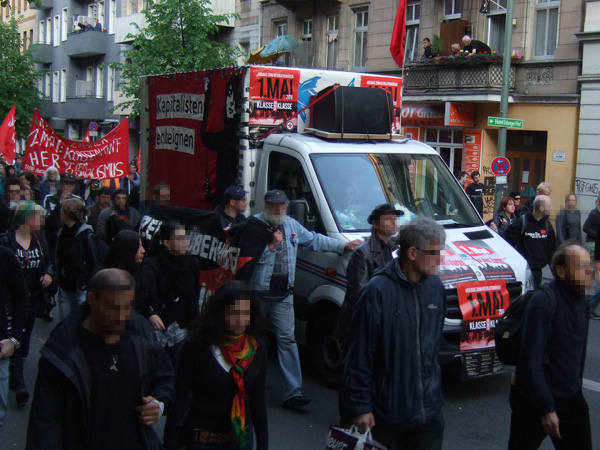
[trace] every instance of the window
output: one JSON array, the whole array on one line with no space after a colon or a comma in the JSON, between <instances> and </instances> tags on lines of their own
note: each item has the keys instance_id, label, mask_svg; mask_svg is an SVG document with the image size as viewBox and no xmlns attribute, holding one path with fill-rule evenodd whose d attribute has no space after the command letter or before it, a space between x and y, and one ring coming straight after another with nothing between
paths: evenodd
<instances>
[{"instance_id":1,"label":"window","mask_svg":"<svg viewBox=\"0 0 600 450\"><path fill-rule=\"evenodd\" d=\"M22 49L24 52L27 48L27 31L24 31L23 34L22 45Z\"/></svg>"},{"instance_id":2,"label":"window","mask_svg":"<svg viewBox=\"0 0 600 450\"><path fill-rule=\"evenodd\" d=\"M67 40L68 24L68 13L67 8L63 8L62 11L62 23L61 34L61 38L63 42Z\"/></svg>"},{"instance_id":3,"label":"window","mask_svg":"<svg viewBox=\"0 0 600 450\"><path fill-rule=\"evenodd\" d=\"M104 80L103 73L103 68L100 66L96 68L95 93L95 97L98 98L102 98L103 96L103 89L104 85L103 84Z\"/></svg>"},{"instance_id":4,"label":"window","mask_svg":"<svg viewBox=\"0 0 600 450\"><path fill-rule=\"evenodd\" d=\"M61 81L60 96L60 101L64 103L65 101L66 103L67 95L67 69L63 68L61 72L61 78L60 83Z\"/></svg>"},{"instance_id":5,"label":"window","mask_svg":"<svg viewBox=\"0 0 600 450\"><path fill-rule=\"evenodd\" d=\"M46 21L46 33L45 31L46 39L46 44L52 44L52 20L50 16Z\"/></svg>"},{"instance_id":6,"label":"window","mask_svg":"<svg viewBox=\"0 0 600 450\"><path fill-rule=\"evenodd\" d=\"M312 19L308 19L303 21L302 28L302 40L305 41L312 41L313 20Z\"/></svg>"},{"instance_id":7,"label":"window","mask_svg":"<svg viewBox=\"0 0 600 450\"><path fill-rule=\"evenodd\" d=\"M407 4L406 25L406 34L405 57L405 61L413 61L419 59L420 48L419 43L420 5L421 6L420 1L411 1Z\"/></svg>"},{"instance_id":8,"label":"window","mask_svg":"<svg viewBox=\"0 0 600 450\"><path fill-rule=\"evenodd\" d=\"M129 0L128 3L128 15L135 14L139 12L140 12L138 6L138 0Z\"/></svg>"},{"instance_id":9,"label":"window","mask_svg":"<svg viewBox=\"0 0 600 450\"><path fill-rule=\"evenodd\" d=\"M461 19L462 4L462 0L444 0L444 20L451 19Z\"/></svg>"},{"instance_id":10,"label":"window","mask_svg":"<svg viewBox=\"0 0 600 450\"><path fill-rule=\"evenodd\" d=\"M109 7L109 20L107 29L109 34L115 34L116 12L117 8L116 4L116 0L110 0ZM102 24L105 26L106 28L106 24Z\"/></svg>"},{"instance_id":11,"label":"window","mask_svg":"<svg viewBox=\"0 0 600 450\"><path fill-rule=\"evenodd\" d=\"M355 11L354 49L353 68L364 68L366 64L367 44L368 20L368 10L366 9Z\"/></svg>"},{"instance_id":12,"label":"window","mask_svg":"<svg viewBox=\"0 0 600 450\"><path fill-rule=\"evenodd\" d=\"M59 92L60 88L59 73L60 72L56 71L53 74L52 96L52 102L54 103L58 103L59 101Z\"/></svg>"},{"instance_id":13,"label":"window","mask_svg":"<svg viewBox=\"0 0 600 450\"><path fill-rule=\"evenodd\" d=\"M29 36L29 42L30 44L35 42L34 39L34 30L32 29L30 29Z\"/></svg>"},{"instance_id":14,"label":"window","mask_svg":"<svg viewBox=\"0 0 600 450\"><path fill-rule=\"evenodd\" d=\"M461 170L462 160L463 131L459 129L441 129L431 128L426 130L425 137L426 135L425 142L437 151L448 166L452 173L456 173L457 171Z\"/></svg>"},{"instance_id":15,"label":"window","mask_svg":"<svg viewBox=\"0 0 600 450\"><path fill-rule=\"evenodd\" d=\"M54 16L53 39L53 44L55 47L59 46L60 42L60 18L58 15Z\"/></svg>"},{"instance_id":16,"label":"window","mask_svg":"<svg viewBox=\"0 0 600 450\"><path fill-rule=\"evenodd\" d=\"M275 25L276 36L280 36L287 35L287 22L276 22Z\"/></svg>"},{"instance_id":17,"label":"window","mask_svg":"<svg viewBox=\"0 0 600 450\"><path fill-rule=\"evenodd\" d=\"M39 22L39 24L38 43L42 44L46 44L45 21L43 20Z\"/></svg>"},{"instance_id":18,"label":"window","mask_svg":"<svg viewBox=\"0 0 600 450\"><path fill-rule=\"evenodd\" d=\"M559 0L537 0L536 4L535 27L535 43L534 56L541 57L549 57L554 56L558 40L558 30Z\"/></svg>"},{"instance_id":19,"label":"window","mask_svg":"<svg viewBox=\"0 0 600 450\"><path fill-rule=\"evenodd\" d=\"M107 97L107 101L114 101L114 95L115 85L116 85L115 81L116 76L115 69L111 67L108 67L108 76Z\"/></svg>"},{"instance_id":20,"label":"window","mask_svg":"<svg viewBox=\"0 0 600 450\"><path fill-rule=\"evenodd\" d=\"M334 15L327 17L327 36L326 59L326 65L327 69L336 69L337 60L339 31L339 15Z\"/></svg>"},{"instance_id":21,"label":"window","mask_svg":"<svg viewBox=\"0 0 600 450\"><path fill-rule=\"evenodd\" d=\"M51 75L50 71L45 73L44 82L44 91L43 91L45 99L49 99L51 95Z\"/></svg>"},{"instance_id":22,"label":"window","mask_svg":"<svg viewBox=\"0 0 600 450\"><path fill-rule=\"evenodd\" d=\"M103 28L106 28L105 19L105 5L104 1L100 1L96 3L97 6L97 10L96 17L99 21Z\"/></svg>"}]
</instances>

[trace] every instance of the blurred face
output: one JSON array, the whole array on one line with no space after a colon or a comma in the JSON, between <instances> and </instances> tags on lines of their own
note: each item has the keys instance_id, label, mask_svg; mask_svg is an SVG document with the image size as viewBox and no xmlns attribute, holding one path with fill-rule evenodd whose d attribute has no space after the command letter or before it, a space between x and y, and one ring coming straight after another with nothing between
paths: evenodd
<instances>
[{"instance_id":1,"label":"blurred face","mask_svg":"<svg viewBox=\"0 0 600 450\"><path fill-rule=\"evenodd\" d=\"M139 247L137 251L135 256L135 260L137 264L142 264L144 258L145 252L145 250L142 244L141 238L139 242Z\"/></svg>"},{"instance_id":2,"label":"blurred face","mask_svg":"<svg viewBox=\"0 0 600 450\"><path fill-rule=\"evenodd\" d=\"M251 301L248 299L238 299L232 305L225 307L225 329L228 334L233 335L242 335L250 324L251 316Z\"/></svg>"},{"instance_id":3,"label":"blurred face","mask_svg":"<svg viewBox=\"0 0 600 450\"><path fill-rule=\"evenodd\" d=\"M574 210L576 206L577 202L576 196L572 195L567 198L566 205L567 209L572 210Z\"/></svg>"},{"instance_id":4,"label":"blurred face","mask_svg":"<svg viewBox=\"0 0 600 450\"><path fill-rule=\"evenodd\" d=\"M21 200L33 200L31 194L31 190L29 189L22 189L21 192L20 196Z\"/></svg>"},{"instance_id":5,"label":"blurred face","mask_svg":"<svg viewBox=\"0 0 600 450\"><path fill-rule=\"evenodd\" d=\"M551 190L547 188L540 190L539 193L540 195L544 195L549 196L551 194Z\"/></svg>"},{"instance_id":6,"label":"blurred face","mask_svg":"<svg viewBox=\"0 0 600 450\"><path fill-rule=\"evenodd\" d=\"M515 206L514 201L510 200L509 200L505 208L505 212L511 215L514 214L515 210Z\"/></svg>"},{"instance_id":7,"label":"blurred face","mask_svg":"<svg viewBox=\"0 0 600 450\"><path fill-rule=\"evenodd\" d=\"M21 190L19 185L11 185L7 187L7 191L6 194L8 195L8 199L11 201L18 201L20 200Z\"/></svg>"},{"instance_id":8,"label":"blurred face","mask_svg":"<svg viewBox=\"0 0 600 450\"><path fill-rule=\"evenodd\" d=\"M429 48L431 45L430 41L424 40L423 39L422 45L424 49Z\"/></svg>"},{"instance_id":9,"label":"blurred face","mask_svg":"<svg viewBox=\"0 0 600 450\"><path fill-rule=\"evenodd\" d=\"M75 183L71 182L60 182L61 190L66 196L71 195L75 188Z\"/></svg>"},{"instance_id":10,"label":"blurred face","mask_svg":"<svg viewBox=\"0 0 600 450\"><path fill-rule=\"evenodd\" d=\"M159 205L170 205L170 188L162 188L164 189L160 189L158 196L156 200Z\"/></svg>"},{"instance_id":11,"label":"blurred face","mask_svg":"<svg viewBox=\"0 0 600 450\"><path fill-rule=\"evenodd\" d=\"M132 165L129 166L129 169L131 174L135 174L137 171L136 166L132 164Z\"/></svg>"},{"instance_id":12,"label":"blurred face","mask_svg":"<svg viewBox=\"0 0 600 450\"><path fill-rule=\"evenodd\" d=\"M53 171L51 171L47 173L47 179L50 181L55 181L57 178L57 172Z\"/></svg>"},{"instance_id":13,"label":"blurred face","mask_svg":"<svg viewBox=\"0 0 600 450\"><path fill-rule=\"evenodd\" d=\"M288 193L290 200L294 200L299 198L300 196L298 178L297 176L293 176L290 180L288 189Z\"/></svg>"},{"instance_id":14,"label":"blurred face","mask_svg":"<svg viewBox=\"0 0 600 450\"><path fill-rule=\"evenodd\" d=\"M583 292L592 286L594 272L591 259L589 254L582 246L574 245L567 248L567 258L566 267L558 266L556 272L558 277L570 285L577 287Z\"/></svg>"},{"instance_id":15,"label":"blurred face","mask_svg":"<svg viewBox=\"0 0 600 450\"><path fill-rule=\"evenodd\" d=\"M5 176L5 170L4 166L0 164L0 176Z\"/></svg>"},{"instance_id":16,"label":"blurred face","mask_svg":"<svg viewBox=\"0 0 600 450\"><path fill-rule=\"evenodd\" d=\"M471 178L473 178L473 182L476 184L478 184L480 180L480 175L476 175Z\"/></svg>"},{"instance_id":17,"label":"blurred face","mask_svg":"<svg viewBox=\"0 0 600 450\"><path fill-rule=\"evenodd\" d=\"M376 230L377 234L388 237L390 237L397 232L396 219L396 214L385 214L380 216L378 226L376 223L374 226Z\"/></svg>"},{"instance_id":18,"label":"blurred face","mask_svg":"<svg viewBox=\"0 0 600 450\"><path fill-rule=\"evenodd\" d=\"M240 213L242 213L246 210L248 203L247 196L245 196L240 200L231 200L230 203L234 208L234 209Z\"/></svg>"},{"instance_id":19,"label":"blurred face","mask_svg":"<svg viewBox=\"0 0 600 450\"><path fill-rule=\"evenodd\" d=\"M127 204L127 195L125 194L117 194L115 197L114 202L116 207L121 210L124 210Z\"/></svg>"},{"instance_id":20,"label":"blurred face","mask_svg":"<svg viewBox=\"0 0 600 450\"><path fill-rule=\"evenodd\" d=\"M42 218L41 213L35 211L28 217L28 221L30 228L31 231L39 231L41 228L42 222Z\"/></svg>"},{"instance_id":21,"label":"blurred face","mask_svg":"<svg viewBox=\"0 0 600 450\"><path fill-rule=\"evenodd\" d=\"M460 180L463 185L466 185L468 182L468 175L466 174L462 176Z\"/></svg>"},{"instance_id":22,"label":"blurred face","mask_svg":"<svg viewBox=\"0 0 600 450\"><path fill-rule=\"evenodd\" d=\"M265 206L264 212L266 220L273 226L278 226L282 224L286 216L286 212L287 204L270 204L266 203Z\"/></svg>"},{"instance_id":23,"label":"blurred face","mask_svg":"<svg viewBox=\"0 0 600 450\"><path fill-rule=\"evenodd\" d=\"M178 256L184 255L186 254L189 241L189 237L188 237L184 228L182 228L172 232L171 239L164 242L165 246L167 247L171 254Z\"/></svg>"},{"instance_id":24,"label":"blurred face","mask_svg":"<svg viewBox=\"0 0 600 450\"><path fill-rule=\"evenodd\" d=\"M441 260L441 251L442 247L440 243L429 242L431 243L425 248L416 250L418 254L414 262L414 267L417 273L418 273L422 276L434 275L438 273Z\"/></svg>"},{"instance_id":25,"label":"blurred face","mask_svg":"<svg viewBox=\"0 0 600 450\"><path fill-rule=\"evenodd\" d=\"M542 212L545 217L549 217L552 211L552 202L550 197L548 196L538 196L542 201L540 207L540 212Z\"/></svg>"},{"instance_id":26,"label":"blurred face","mask_svg":"<svg viewBox=\"0 0 600 450\"><path fill-rule=\"evenodd\" d=\"M90 291L87 298L90 306L90 322L93 322L94 330L100 333L104 336L114 336L119 334L124 330L129 319L133 307L134 295L134 289L127 290L109 290L101 291L96 295Z\"/></svg>"},{"instance_id":27,"label":"blurred face","mask_svg":"<svg viewBox=\"0 0 600 450\"><path fill-rule=\"evenodd\" d=\"M108 194L102 194L98 196L98 202L100 206L101 207L105 209L106 208L110 205L110 195Z\"/></svg>"}]
</instances>

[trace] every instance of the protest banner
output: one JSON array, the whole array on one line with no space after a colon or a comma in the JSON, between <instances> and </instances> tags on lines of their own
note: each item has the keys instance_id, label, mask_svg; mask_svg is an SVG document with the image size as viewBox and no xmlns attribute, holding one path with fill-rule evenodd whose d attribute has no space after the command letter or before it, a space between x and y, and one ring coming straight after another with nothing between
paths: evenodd
<instances>
[{"instance_id":1,"label":"protest banner","mask_svg":"<svg viewBox=\"0 0 600 450\"><path fill-rule=\"evenodd\" d=\"M123 121L107 135L93 142L83 142L66 139L57 134L35 109L32 121L23 163L22 170L31 172L42 177L48 167L53 166L57 168L60 173L68 172L81 179L109 179L125 177L129 172L128 168L129 156L129 134L128 118Z\"/></svg>"},{"instance_id":2,"label":"protest banner","mask_svg":"<svg viewBox=\"0 0 600 450\"><path fill-rule=\"evenodd\" d=\"M15 157L16 142L15 137L15 106L13 106L0 126L0 153L2 153L7 163L12 164Z\"/></svg>"}]
</instances>

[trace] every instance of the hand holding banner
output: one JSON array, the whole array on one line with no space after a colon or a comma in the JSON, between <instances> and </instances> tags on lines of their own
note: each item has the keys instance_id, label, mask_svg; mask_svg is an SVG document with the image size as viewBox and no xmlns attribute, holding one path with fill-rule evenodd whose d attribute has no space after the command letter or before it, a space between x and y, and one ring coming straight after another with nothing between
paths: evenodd
<instances>
[{"instance_id":1,"label":"hand holding banner","mask_svg":"<svg viewBox=\"0 0 600 450\"><path fill-rule=\"evenodd\" d=\"M53 166L57 168L60 173L67 172L83 179L109 179L125 177L128 172L129 151L128 130L128 118L123 121L107 135L95 142L84 142L69 140L58 135L41 116L35 109L25 152L22 170L31 172L42 177L48 167Z\"/></svg>"}]
</instances>

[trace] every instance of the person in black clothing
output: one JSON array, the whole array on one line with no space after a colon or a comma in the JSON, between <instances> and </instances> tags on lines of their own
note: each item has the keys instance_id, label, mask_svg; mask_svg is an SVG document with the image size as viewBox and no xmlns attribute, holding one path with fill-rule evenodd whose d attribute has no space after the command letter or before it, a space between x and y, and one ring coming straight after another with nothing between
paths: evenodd
<instances>
[{"instance_id":1,"label":"person in black clothing","mask_svg":"<svg viewBox=\"0 0 600 450\"><path fill-rule=\"evenodd\" d=\"M19 178L12 177L10 178L6 178L3 185L4 189L4 194L0 200L0 233L3 233L7 231L10 225L11 220L10 207L11 203L18 202L20 199L21 188Z\"/></svg>"},{"instance_id":2,"label":"person in black clothing","mask_svg":"<svg viewBox=\"0 0 600 450\"><path fill-rule=\"evenodd\" d=\"M554 230L548 218L552 210L552 205L550 197L542 195L538 195L534 203L534 208L533 212L524 214L512 223L506 230L503 236L512 246L516 248L527 261L532 272L534 280L534 287L539 288L542 281L542 269L549 263L556 248L556 239Z\"/></svg>"},{"instance_id":3,"label":"person in black clothing","mask_svg":"<svg viewBox=\"0 0 600 450\"><path fill-rule=\"evenodd\" d=\"M10 372L9 387L16 393L16 400L19 405L27 403L29 397L29 393L25 384L23 373L24 360L28 355L31 335L35 322L35 318L45 306L44 293L49 294L46 290L52 285L53 265L49 258L47 245L44 234L41 230L43 209L32 201L22 201L15 205L13 222L8 232L0 235L0 245L9 249L17 256L24 275L29 293L29 308L20 347L11 356L9 368Z\"/></svg>"},{"instance_id":4,"label":"person in black clothing","mask_svg":"<svg viewBox=\"0 0 600 450\"><path fill-rule=\"evenodd\" d=\"M600 226L600 195L595 202L595 208L591 210L587 218L584 223L583 227L583 231L586 236L585 243L585 247L592 256L594 255L595 248L594 244L597 236L597 231Z\"/></svg>"},{"instance_id":5,"label":"person in black clothing","mask_svg":"<svg viewBox=\"0 0 600 450\"><path fill-rule=\"evenodd\" d=\"M490 228L491 228L502 236L504 235L504 233L516 218L515 211L514 199L509 196L502 198L496 215L490 224Z\"/></svg>"},{"instance_id":6,"label":"person in black clothing","mask_svg":"<svg viewBox=\"0 0 600 450\"><path fill-rule=\"evenodd\" d=\"M215 210L219 215L222 229L228 230L231 226L243 222L246 218L243 213L246 209L248 204L247 195L248 192L244 190L242 186L229 186L224 192L223 197L223 201Z\"/></svg>"},{"instance_id":7,"label":"person in black clothing","mask_svg":"<svg viewBox=\"0 0 600 450\"><path fill-rule=\"evenodd\" d=\"M7 413L8 381L9 359L21 345L21 340L27 317L29 295L25 279L18 260L12 251L0 245L0 311L11 311L12 322L9 321L6 313L0 314L0 429L4 424L4 420Z\"/></svg>"},{"instance_id":8,"label":"person in black clothing","mask_svg":"<svg viewBox=\"0 0 600 450\"><path fill-rule=\"evenodd\" d=\"M55 270L58 288L56 298L62 321L80 304L85 301L87 287L90 277L102 261L102 255L98 245L98 241L91 226L85 223L89 211L81 199L73 199L64 200L61 210L61 220L63 224L58 233L57 240L55 263Z\"/></svg>"},{"instance_id":9,"label":"person in black clothing","mask_svg":"<svg viewBox=\"0 0 600 450\"><path fill-rule=\"evenodd\" d=\"M485 191L485 187L480 181L480 173L477 171L472 171L471 176L473 182L467 186L465 191L467 195L471 200L474 206L478 212L481 217L483 217L483 213L488 211L484 210L483 195Z\"/></svg>"},{"instance_id":10,"label":"person in black clothing","mask_svg":"<svg viewBox=\"0 0 600 450\"><path fill-rule=\"evenodd\" d=\"M128 205L129 198L125 189L119 188L112 193L113 206L102 211L99 215L96 230L96 236L109 244L118 232L124 230L138 230L141 219L140 213L135 209Z\"/></svg>"},{"instance_id":11,"label":"person in black clothing","mask_svg":"<svg viewBox=\"0 0 600 450\"><path fill-rule=\"evenodd\" d=\"M431 59L435 56L436 56L431 50L431 43L430 39L426 37L427 38L424 38L422 42L422 46L424 50L421 60L427 60Z\"/></svg>"},{"instance_id":12,"label":"person in black clothing","mask_svg":"<svg viewBox=\"0 0 600 450\"><path fill-rule=\"evenodd\" d=\"M41 351L35 390L29 421L26 449L32 450L53 448L67 450L105 450L109 449L156 450L161 448L160 442L152 427L171 403L174 395L173 370L165 354L153 337L152 331L146 320L132 310L134 297L134 281L130 274L118 269L105 269L96 273L91 280L86 304L81 306L55 329Z\"/></svg>"},{"instance_id":13,"label":"person in black clothing","mask_svg":"<svg viewBox=\"0 0 600 450\"><path fill-rule=\"evenodd\" d=\"M533 210L533 205L535 198L539 195L543 195L550 196L552 189L550 184L546 182L540 182L536 189L536 194L532 197L528 198L522 208L521 213L524 214Z\"/></svg>"},{"instance_id":14,"label":"person in black clothing","mask_svg":"<svg viewBox=\"0 0 600 450\"><path fill-rule=\"evenodd\" d=\"M531 450L539 448L546 435L550 436L556 449L592 450L592 442L588 406L582 392L582 381L585 363L589 318L589 308L585 292L592 286L593 272L590 256L581 245L565 244L556 251L551 264L554 280L550 284L555 300L554 312L546 292L540 289L527 304L522 325L522 343L520 357L513 377L510 395L510 404L512 409L509 450Z\"/></svg>"},{"instance_id":15,"label":"person in black clothing","mask_svg":"<svg viewBox=\"0 0 600 450\"><path fill-rule=\"evenodd\" d=\"M256 436L257 450L268 450L267 412L265 394L265 383L267 363L267 350L265 344L259 337L258 294L250 289L246 282L234 281L224 285L208 300L199 323L198 330L189 337L182 350L175 383L176 399L168 417L174 421L175 427L165 429L165 447L169 450L179 449L183 443L190 450L212 449L217 450L251 450L253 446L253 431Z\"/></svg>"},{"instance_id":16,"label":"person in black clothing","mask_svg":"<svg viewBox=\"0 0 600 450\"><path fill-rule=\"evenodd\" d=\"M582 239L581 232L581 212L576 208L577 204L577 196L572 192L565 196L565 205L560 211L556 218L556 229L557 241L559 245L569 241L572 243L581 243Z\"/></svg>"},{"instance_id":17,"label":"person in black clothing","mask_svg":"<svg viewBox=\"0 0 600 450\"><path fill-rule=\"evenodd\" d=\"M484 54L491 55L491 50L489 46L484 43L480 41L471 39L467 34L462 39L463 46L463 51L470 54Z\"/></svg>"},{"instance_id":18,"label":"person in black clothing","mask_svg":"<svg viewBox=\"0 0 600 450\"><path fill-rule=\"evenodd\" d=\"M142 282L139 306L155 330L159 340L165 349L171 360L173 367L177 367L178 357L188 332L188 327L199 314L199 280L200 268L198 259L191 255L187 254L189 239L183 226L175 222L164 222L154 237L143 265Z\"/></svg>"},{"instance_id":19,"label":"person in black clothing","mask_svg":"<svg viewBox=\"0 0 600 450\"><path fill-rule=\"evenodd\" d=\"M521 202L521 196L520 192L516 191L512 191L514 192L510 192L508 196L514 199L515 211L515 218L518 218L521 214L522 212L520 204Z\"/></svg>"},{"instance_id":20,"label":"person in black clothing","mask_svg":"<svg viewBox=\"0 0 600 450\"><path fill-rule=\"evenodd\" d=\"M446 311L446 292L438 274L445 237L445 230L432 219L420 217L413 220L399 230L399 258L392 260L376 273L363 290L358 300L345 345L344 363L340 393L340 408L343 422L350 420L363 433L371 428L374 438L389 449L416 449L439 450L443 447L444 419L442 409L441 371L437 361Z\"/></svg>"}]
</instances>

